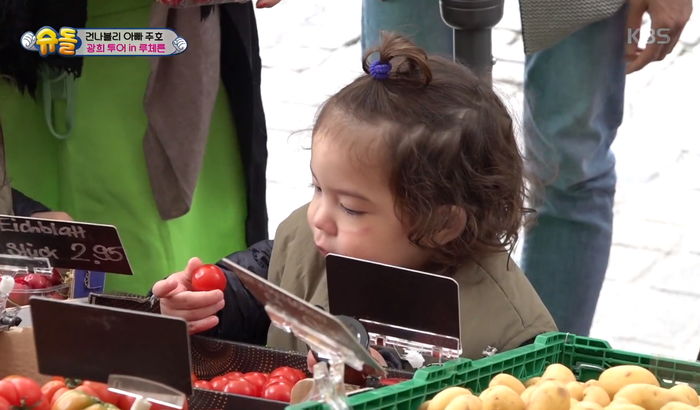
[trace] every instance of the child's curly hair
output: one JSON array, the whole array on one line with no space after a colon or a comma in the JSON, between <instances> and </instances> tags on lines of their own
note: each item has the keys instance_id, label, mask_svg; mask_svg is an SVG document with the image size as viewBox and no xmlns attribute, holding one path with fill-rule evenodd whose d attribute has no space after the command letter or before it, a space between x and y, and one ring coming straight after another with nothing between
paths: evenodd
<instances>
[{"instance_id":1,"label":"child's curly hair","mask_svg":"<svg viewBox=\"0 0 700 410\"><path fill-rule=\"evenodd\" d=\"M396 202L397 214L408 228L409 238L417 246L435 250L435 263L448 270L481 253L513 249L526 210L524 206L525 192L522 157L517 146L511 118L505 106L493 90L465 67L443 58L430 56L403 36L384 33L381 45L367 53L363 60L364 74L329 99L319 111L313 133L335 126L328 119L339 114L352 122L361 122L377 130L381 138L391 186ZM440 244L434 240L436 234L448 225L454 213L437 211L452 208L462 209L467 219L461 234L448 243ZM380 63L389 63L391 68L388 74L370 74L369 56L378 51Z\"/></svg>"}]
</instances>

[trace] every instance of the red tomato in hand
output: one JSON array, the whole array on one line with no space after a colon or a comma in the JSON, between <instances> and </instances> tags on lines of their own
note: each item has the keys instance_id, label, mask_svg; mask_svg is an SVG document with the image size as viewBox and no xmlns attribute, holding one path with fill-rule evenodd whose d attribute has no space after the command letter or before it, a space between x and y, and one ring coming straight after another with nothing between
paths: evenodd
<instances>
[{"instance_id":1,"label":"red tomato in hand","mask_svg":"<svg viewBox=\"0 0 700 410\"><path fill-rule=\"evenodd\" d=\"M289 402L291 393L292 385L288 383L280 382L268 384L263 390L261 397L266 399L287 402Z\"/></svg>"},{"instance_id":2,"label":"red tomato in hand","mask_svg":"<svg viewBox=\"0 0 700 410\"><path fill-rule=\"evenodd\" d=\"M242 378L236 380L230 380L224 388L224 392L242 395L253 396L258 396L258 389L252 384L246 380Z\"/></svg>"},{"instance_id":3,"label":"red tomato in hand","mask_svg":"<svg viewBox=\"0 0 700 410\"><path fill-rule=\"evenodd\" d=\"M218 266L211 264L206 264L196 269L192 276L192 288L196 291L207 291L216 289L223 290L225 289L227 282L225 274Z\"/></svg>"}]
</instances>

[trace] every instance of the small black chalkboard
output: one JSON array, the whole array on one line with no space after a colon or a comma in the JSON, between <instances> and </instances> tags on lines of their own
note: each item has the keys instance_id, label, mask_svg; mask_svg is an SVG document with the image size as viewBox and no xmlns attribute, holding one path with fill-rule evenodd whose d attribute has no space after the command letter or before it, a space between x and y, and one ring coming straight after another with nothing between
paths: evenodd
<instances>
[{"instance_id":1,"label":"small black chalkboard","mask_svg":"<svg viewBox=\"0 0 700 410\"><path fill-rule=\"evenodd\" d=\"M190 341L186 323L183 319L154 314L101 306L61 301L48 298L34 297L30 300L38 367L41 374L106 382L110 374L134 376L163 383L188 395L192 394Z\"/></svg>"},{"instance_id":2,"label":"small black chalkboard","mask_svg":"<svg viewBox=\"0 0 700 410\"><path fill-rule=\"evenodd\" d=\"M126 274L133 274L117 231L114 226L79 222L52 220L4 215L0 215L0 254L40 258L47 258L53 266L59 268L93 270L103 272Z\"/></svg>"}]
</instances>

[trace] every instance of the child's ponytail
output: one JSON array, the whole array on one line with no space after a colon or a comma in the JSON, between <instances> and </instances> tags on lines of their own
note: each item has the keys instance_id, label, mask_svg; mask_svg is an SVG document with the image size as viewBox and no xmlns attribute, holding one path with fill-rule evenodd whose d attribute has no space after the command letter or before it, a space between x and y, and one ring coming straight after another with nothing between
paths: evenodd
<instances>
[{"instance_id":1,"label":"child's ponytail","mask_svg":"<svg viewBox=\"0 0 700 410\"><path fill-rule=\"evenodd\" d=\"M382 33L382 41L380 46L370 50L366 53L363 59L363 71L376 80L385 80L407 82L413 82L417 85L428 85L432 79L432 72L429 66L427 54L421 49L404 37L391 33ZM371 57L378 52L379 56L377 59L370 63Z\"/></svg>"}]
</instances>

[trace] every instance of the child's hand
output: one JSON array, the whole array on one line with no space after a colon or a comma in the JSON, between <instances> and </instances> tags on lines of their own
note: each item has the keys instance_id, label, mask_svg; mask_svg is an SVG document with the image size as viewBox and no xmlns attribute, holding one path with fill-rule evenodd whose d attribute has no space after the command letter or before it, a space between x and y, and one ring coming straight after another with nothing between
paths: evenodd
<instances>
[{"instance_id":1,"label":"child's hand","mask_svg":"<svg viewBox=\"0 0 700 410\"><path fill-rule=\"evenodd\" d=\"M219 321L216 313L224 307L224 296L221 290L201 291L192 291L191 281L192 273L204 263L198 258L191 258L184 271L172 274L167 278L155 283L152 290L154 295L160 299L161 314L183 318L188 322L188 330L190 334L198 333L209 329L217 325Z\"/></svg>"}]
</instances>

